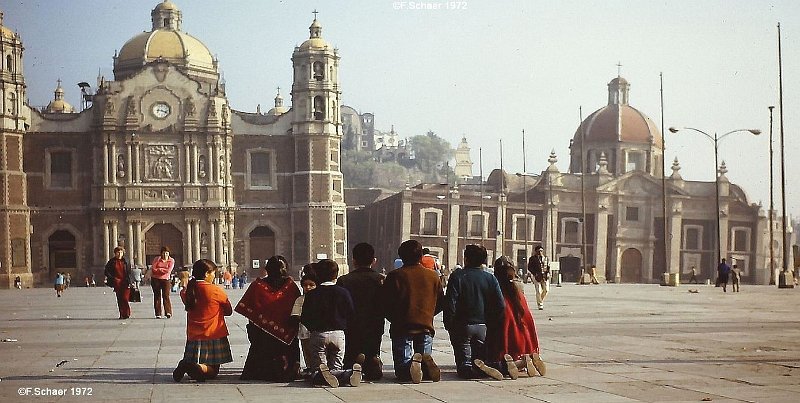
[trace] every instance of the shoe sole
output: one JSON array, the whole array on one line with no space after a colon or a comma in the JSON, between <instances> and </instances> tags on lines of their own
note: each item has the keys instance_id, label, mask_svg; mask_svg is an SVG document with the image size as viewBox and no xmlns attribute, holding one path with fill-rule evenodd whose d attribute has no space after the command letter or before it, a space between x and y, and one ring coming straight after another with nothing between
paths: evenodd
<instances>
[{"instance_id":1,"label":"shoe sole","mask_svg":"<svg viewBox=\"0 0 800 403\"><path fill-rule=\"evenodd\" d=\"M335 388L339 386L338 380L330 371L326 364L321 364L319 369L323 378L327 384L331 387Z\"/></svg>"},{"instance_id":2,"label":"shoe sole","mask_svg":"<svg viewBox=\"0 0 800 403\"><path fill-rule=\"evenodd\" d=\"M439 382L441 378L441 372L438 366L433 359L431 355L425 353L422 357L423 364L427 370L429 376L433 382Z\"/></svg>"},{"instance_id":3,"label":"shoe sole","mask_svg":"<svg viewBox=\"0 0 800 403\"><path fill-rule=\"evenodd\" d=\"M479 359L475 359L474 364L483 372L487 375L496 380L503 380L503 376L501 372L494 368L487 366L483 361Z\"/></svg>"},{"instance_id":4,"label":"shoe sole","mask_svg":"<svg viewBox=\"0 0 800 403\"><path fill-rule=\"evenodd\" d=\"M352 373L349 380L351 386L355 387L359 386L360 383L362 378L362 368L360 364L357 363L353 365Z\"/></svg>"},{"instance_id":5,"label":"shoe sole","mask_svg":"<svg viewBox=\"0 0 800 403\"><path fill-rule=\"evenodd\" d=\"M410 368L410 375L412 383L417 384L421 383L422 377L422 369L421 365L422 361L422 356L419 352L412 355L412 360Z\"/></svg>"},{"instance_id":6,"label":"shoe sole","mask_svg":"<svg viewBox=\"0 0 800 403\"><path fill-rule=\"evenodd\" d=\"M546 368L545 364L541 359L538 354L536 354L532 356L532 358L533 364L538 373L542 376L546 376Z\"/></svg>"},{"instance_id":7,"label":"shoe sole","mask_svg":"<svg viewBox=\"0 0 800 403\"><path fill-rule=\"evenodd\" d=\"M524 358L527 372L529 377L532 377L536 375L537 371L535 367L532 359L531 356L526 354Z\"/></svg>"},{"instance_id":8,"label":"shoe sole","mask_svg":"<svg viewBox=\"0 0 800 403\"><path fill-rule=\"evenodd\" d=\"M511 379L514 380L518 379L519 375L519 371L513 358L509 354L505 354L504 359L506 363L507 370Z\"/></svg>"}]
</instances>

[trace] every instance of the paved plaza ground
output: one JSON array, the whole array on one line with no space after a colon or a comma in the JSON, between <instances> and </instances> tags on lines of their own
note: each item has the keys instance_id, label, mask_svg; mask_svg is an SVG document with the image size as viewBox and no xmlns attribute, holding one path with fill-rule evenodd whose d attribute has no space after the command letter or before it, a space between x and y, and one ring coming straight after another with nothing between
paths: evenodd
<instances>
[{"instance_id":1,"label":"paved plaza ground","mask_svg":"<svg viewBox=\"0 0 800 403\"><path fill-rule=\"evenodd\" d=\"M741 293L723 293L720 288L705 286L608 285L552 287L545 311L534 311L545 361L548 366L547 376L500 381L488 380L466 381L456 378L452 349L438 316L433 358L444 368L441 383L399 384L393 381L389 338L385 336L381 349L388 376L378 383L364 383L359 387L313 388L301 381L283 385L238 380L248 348L244 317L235 313L228 319L234 362L223 366L219 379L200 384L188 380L176 385L170 374L182 355L185 338L185 316L181 302L173 297L176 315L170 320L153 318L151 290L143 288L143 303L133 304L133 318L118 321L114 294L106 288L70 288L61 299L50 289L0 290L0 371L0 402L91 401L352 401L535 401L550 402L705 401L800 402L800 320L797 313L800 289L781 290L766 286L744 286ZM239 290L228 290L234 305L243 293ZM33 395L64 391L65 397ZM533 286L525 290L529 301L533 301ZM75 396L90 391L92 396Z\"/></svg>"}]
</instances>

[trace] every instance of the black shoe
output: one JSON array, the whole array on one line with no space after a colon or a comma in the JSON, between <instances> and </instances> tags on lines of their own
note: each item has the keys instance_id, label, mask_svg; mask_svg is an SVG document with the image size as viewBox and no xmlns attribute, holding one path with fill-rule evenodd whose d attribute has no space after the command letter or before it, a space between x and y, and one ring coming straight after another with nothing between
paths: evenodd
<instances>
[{"instance_id":1,"label":"black shoe","mask_svg":"<svg viewBox=\"0 0 800 403\"><path fill-rule=\"evenodd\" d=\"M178 364L173 372L173 380L176 382L181 382L181 381L186 373L186 368L185 361L181 360Z\"/></svg>"},{"instance_id":2,"label":"black shoe","mask_svg":"<svg viewBox=\"0 0 800 403\"><path fill-rule=\"evenodd\" d=\"M367 381L377 381L383 378L383 373L383 364L378 356L374 356L369 358L363 366L363 379Z\"/></svg>"}]
</instances>

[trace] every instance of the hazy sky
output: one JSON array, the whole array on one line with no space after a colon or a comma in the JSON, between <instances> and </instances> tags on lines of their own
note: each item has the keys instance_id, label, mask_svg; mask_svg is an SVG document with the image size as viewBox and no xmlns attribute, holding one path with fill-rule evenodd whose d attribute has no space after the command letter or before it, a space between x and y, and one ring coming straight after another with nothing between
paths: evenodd
<instances>
[{"instance_id":1,"label":"hazy sky","mask_svg":"<svg viewBox=\"0 0 800 403\"><path fill-rule=\"evenodd\" d=\"M720 158L726 160L731 181L743 186L752 202L769 202L769 105L778 105L777 22L782 22L787 188L789 213L800 215L800 190L795 175L800 164L800 2L744 0L590 1L526 1L404 2L385 0L343 1L216 1L174 0L183 12L183 30L203 41L220 60L232 108L248 111L271 108L277 85L287 98L291 82L291 52L307 38L313 10L317 8L325 39L340 49L340 74L343 102L362 112L374 112L377 129L388 130L392 124L402 136L422 135L430 129L456 145L464 134L471 145L477 174L478 147L483 147L485 176L500 163L499 138L504 142L506 171L522 171L521 130L526 129L528 172L543 171L550 149L555 149L562 172L568 168L568 144L579 123L579 105L585 116L607 104L607 83L617 75L617 62L631 86L630 103L660 125L659 72L664 74L665 126L691 126L713 133L742 128L761 128L763 135L733 134L720 143ZM150 11L159 1L73 0L35 1L3 0L4 24L21 33L25 47L25 73L31 105L46 105L52 98L57 78L63 79L68 101L77 106L80 98L76 82L94 83L98 72L112 78L112 56L131 36L151 28ZM696 132L667 133L667 159L679 158L685 180L714 180L713 143ZM776 154L776 207L780 209L779 164L779 111L776 107L774 130ZM440 4L439 10L412 9L422 4Z\"/></svg>"}]
</instances>

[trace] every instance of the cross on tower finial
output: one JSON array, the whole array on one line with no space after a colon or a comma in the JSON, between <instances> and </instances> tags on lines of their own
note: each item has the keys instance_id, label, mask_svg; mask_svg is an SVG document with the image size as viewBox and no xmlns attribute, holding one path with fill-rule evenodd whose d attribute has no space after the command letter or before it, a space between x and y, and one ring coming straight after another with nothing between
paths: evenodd
<instances>
[{"instance_id":1,"label":"cross on tower finial","mask_svg":"<svg viewBox=\"0 0 800 403\"><path fill-rule=\"evenodd\" d=\"M59 78L58 80L57 78L57 86L60 87L62 82L63 81Z\"/></svg>"},{"instance_id":2,"label":"cross on tower finial","mask_svg":"<svg viewBox=\"0 0 800 403\"><path fill-rule=\"evenodd\" d=\"M315 8L313 12L312 12L314 15L314 20L318 19L317 18L318 11Z\"/></svg>"},{"instance_id":3,"label":"cross on tower finial","mask_svg":"<svg viewBox=\"0 0 800 403\"><path fill-rule=\"evenodd\" d=\"M622 65L621 62L618 62L616 65L618 69L618 77L622 76L621 75L621 69Z\"/></svg>"},{"instance_id":4,"label":"cross on tower finial","mask_svg":"<svg viewBox=\"0 0 800 403\"><path fill-rule=\"evenodd\" d=\"M280 94L280 86L278 86L277 89L278 94Z\"/></svg>"}]
</instances>

